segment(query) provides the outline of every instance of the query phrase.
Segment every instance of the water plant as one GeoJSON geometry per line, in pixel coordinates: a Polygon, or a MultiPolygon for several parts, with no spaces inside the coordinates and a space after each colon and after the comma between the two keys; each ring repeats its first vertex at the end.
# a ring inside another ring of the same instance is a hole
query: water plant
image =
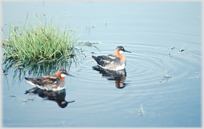
{"type": "Polygon", "coordinates": [[[162,60],[163,55],[163,53],[160,57],[160,60],[162,64],[163,58],[162,60]]]}
{"type": "Polygon", "coordinates": [[[142,103],[139,111],[139,113],[141,116],[145,115],[145,112],[143,108],[142,103]]]}
{"type": "Polygon", "coordinates": [[[43,62],[51,62],[59,59],[62,58],[66,61],[69,56],[74,55],[75,50],[75,46],[79,37],[75,38],[76,27],[73,31],[65,26],[62,30],[61,28],[58,24],[54,24],[52,20],[48,21],[47,22],[46,17],[44,13],[43,19],[41,16],[41,20],[42,21],[38,20],[38,16],[36,13],[36,24],[35,26],[28,23],[27,18],[28,20],[28,14],[27,14],[24,25],[22,26],[18,25],[14,25],[14,26],[10,24],[9,27],[8,39],[3,40],[2,46],[3,48],[3,58],[4,60],[8,60],[8,59],[16,61],[18,63],[15,65],[19,66],[28,62],[42,63],[43,62]]]}
{"type": "Polygon", "coordinates": [[[175,46],[173,46],[169,48],[169,56],[171,53],[175,48],[175,46]]]}
{"type": "Polygon", "coordinates": [[[183,52],[184,50],[184,46],[186,45],[183,45],[181,49],[180,48],[179,52],[183,52]]]}
{"type": "Polygon", "coordinates": [[[172,77],[168,75],[166,68],[165,71],[164,78],[165,76],[168,80],[168,78],[172,78],[172,77]]]}

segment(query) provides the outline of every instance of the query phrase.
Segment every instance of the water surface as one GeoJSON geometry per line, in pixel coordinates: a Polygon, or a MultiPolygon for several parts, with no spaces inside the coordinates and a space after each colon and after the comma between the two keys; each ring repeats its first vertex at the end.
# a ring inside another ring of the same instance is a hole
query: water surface
{"type": "MultiPolygon", "coordinates": [[[[59,107],[55,101],[46,100],[38,95],[23,94],[33,87],[24,80],[19,80],[14,77],[14,69],[9,70],[8,75],[3,75],[2,98],[3,113],[2,118],[4,127],[201,127],[201,2],[56,2],[3,2],[3,28],[7,29],[9,22],[23,24],[27,12],[29,12],[29,22],[35,24],[35,15],[44,13],[48,19],[54,18],[58,17],[58,22],[62,25],[69,25],[71,29],[77,27],[77,34],[81,34],[79,41],[84,41],[101,42],[97,47],[101,50],[99,51],[94,47],[88,47],[84,46],[86,57],[78,66],[72,64],[69,72],[76,77],[66,77],[66,88],[65,101],[75,101],[69,104],[64,108],[59,107]],[[120,76],[121,87],[118,87],[118,83],[113,76],[105,76],[91,67],[97,64],[91,59],[91,55],[95,55],[114,54],[115,48],[120,45],[133,53],[124,53],[127,59],[126,76],[120,76]],[[144,114],[140,114],[142,104],[144,114]],[[181,48],[185,51],[180,52],[181,48]]],[[[38,75],[26,75],[35,77],[38,75]]]]}

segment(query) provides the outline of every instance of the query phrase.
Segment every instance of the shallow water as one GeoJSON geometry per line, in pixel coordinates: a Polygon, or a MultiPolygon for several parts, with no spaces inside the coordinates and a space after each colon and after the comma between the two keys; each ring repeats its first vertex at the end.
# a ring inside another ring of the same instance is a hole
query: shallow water
{"type": "Polygon", "coordinates": [[[201,127],[201,2],[61,2],[56,4],[55,2],[31,2],[27,3],[19,2],[15,3],[11,2],[3,2],[3,27],[6,28],[11,21],[17,23],[22,24],[29,9],[29,22],[35,21],[35,14],[45,13],[47,18],[54,18],[58,16],[60,24],[69,24],[70,28],[75,28],[77,24],[77,34],[81,34],[80,41],[96,41],[102,43],[96,46],[101,50],[99,51],[93,47],[85,47],[86,58],[77,67],[72,63],[69,73],[76,77],[66,77],[66,93],[65,100],[69,102],[75,101],[69,104],[64,108],[60,108],[55,101],[45,100],[37,95],[23,94],[33,87],[24,80],[13,79],[14,73],[11,69],[8,74],[3,76],[3,96],[3,114],[2,118],[4,127],[201,127]],[[133,53],[124,53],[127,59],[126,76],[121,77],[122,88],[118,88],[118,83],[111,77],[104,76],[91,67],[97,65],[91,58],[91,52],[95,52],[95,55],[114,54],[115,48],[121,44],[124,48],[133,53]],[[144,114],[140,114],[142,104],[144,114]],[[180,52],[181,48],[185,50],[180,52]],[[170,78],[166,77],[167,73],[170,78]],[[169,49],[175,47],[173,50],[169,49]]]}

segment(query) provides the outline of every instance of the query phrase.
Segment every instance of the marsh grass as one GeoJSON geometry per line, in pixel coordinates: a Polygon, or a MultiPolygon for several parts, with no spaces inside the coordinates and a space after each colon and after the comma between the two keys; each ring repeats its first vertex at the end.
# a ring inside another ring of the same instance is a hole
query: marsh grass
{"type": "Polygon", "coordinates": [[[65,27],[61,27],[57,24],[54,24],[52,20],[50,20],[50,22],[47,21],[45,15],[41,18],[41,22],[38,18],[38,16],[36,13],[36,24],[35,26],[28,23],[27,18],[28,20],[28,14],[27,14],[24,25],[23,26],[15,25],[16,26],[9,25],[9,30],[8,39],[4,40],[3,41],[2,45],[3,49],[4,60],[8,60],[8,59],[16,61],[18,66],[29,62],[41,63],[44,62],[50,62],[63,58],[65,61],[70,55],[74,55],[75,46],[77,41],[79,37],[75,39],[75,36],[76,28],[73,30],[68,29],[65,25],[65,27]]]}

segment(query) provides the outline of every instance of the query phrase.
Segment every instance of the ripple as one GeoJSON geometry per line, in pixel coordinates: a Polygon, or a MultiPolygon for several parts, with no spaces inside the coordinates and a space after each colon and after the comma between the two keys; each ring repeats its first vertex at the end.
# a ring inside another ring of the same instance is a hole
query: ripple
{"type": "MultiPolygon", "coordinates": [[[[128,90],[119,90],[116,95],[115,80],[109,80],[105,77],[102,76],[99,72],[92,69],[92,66],[95,66],[96,64],[91,57],[91,53],[85,54],[87,55],[79,71],[72,69],[72,70],[76,76],[75,81],[76,85],[82,84],[77,88],[81,87],[80,92],[85,96],[90,96],[86,99],[93,102],[80,106],[84,107],[89,106],[95,106],[100,107],[105,103],[110,106],[113,101],[116,103],[121,104],[126,101],[135,101],[135,97],[139,101],[143,101],[144,97],[151,96],[156,99],[159,99],[167,94],[172,94],[184,90],[189,87],[182,86],[183,82],[190,80],[189,78],[190,74],[194,73],[199,72],[194,69],[200,65],[201,56],[199,52],[193,51],[185,51],[181,53],[178,49],[173,50],[170,55],[167,47],[163,46],[150,45],[146,44],[144,45],[140,44],[136,45],[130,45],[124,47],[133,53],[123,53],[126,57],[127,61],[126,72],[127,76],[124,82],[128,84],[124,89],[128,90]],[[92,96],[99,96],[105,100],[92,100],[92,96]],[[164,75],[167,74],[172,78],[165,78],[164,75]]],[[[112,54],[114,49],[115,44],[112,44],[111,47],[102,46],[104,47],[98,55],[105,55],[108,53],[112,54]]],[[[128,104],[131,105],[132,103],[128,104]]]]}

